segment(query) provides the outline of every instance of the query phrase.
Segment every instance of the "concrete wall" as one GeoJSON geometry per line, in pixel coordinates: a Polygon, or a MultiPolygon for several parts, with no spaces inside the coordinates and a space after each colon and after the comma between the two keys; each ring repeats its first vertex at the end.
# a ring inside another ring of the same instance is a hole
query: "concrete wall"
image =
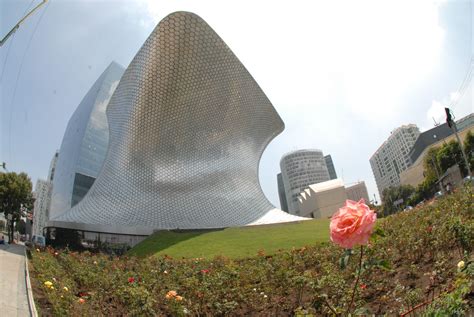
{"type": "Polygon", "coordinates": [[[337,179],[315,185],[311,185],[301,194],[299,201],[299,208],[303,217],[322,218],[330,218],[337,210],[343,206],[347,198],[346,191],[344,185],[340,180],[337,179]],[[328,182],[330,186],[324,187],[328,182]]]}
{"type": "Polygon", "coordinates": [[[367,204],[370,201],[367,189],[364,181],[358,183],[351,186],[346,187],[346,191],[347,199],[355,201],[359,201],[360,199],[364,199],[367,204]]]}

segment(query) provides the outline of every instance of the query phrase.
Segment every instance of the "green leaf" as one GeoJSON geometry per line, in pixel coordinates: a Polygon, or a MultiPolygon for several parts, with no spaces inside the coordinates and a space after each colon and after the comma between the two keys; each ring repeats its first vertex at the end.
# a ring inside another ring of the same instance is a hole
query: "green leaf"
{"type": "Polygon", "coordinates": [[[376,265],[378,265],[376,266],[387,270],[391,270],[391,266],[389,262],[387,261],[389,260],[378,260],[376,265]]]}
{"type": "Polygon", "coordinates": [[[384,230],[379,227],[378,227],[374,230],[373,235],[374,235],[382,237],[385,237],[386,236],[384,230]]]}
{"type": "Polygon", "coordinates": [[[339,261],[340,269],[343,270],[347,267],[351,254],[351,252],[345,252],[345,254],[341,257],[339,261]]]}

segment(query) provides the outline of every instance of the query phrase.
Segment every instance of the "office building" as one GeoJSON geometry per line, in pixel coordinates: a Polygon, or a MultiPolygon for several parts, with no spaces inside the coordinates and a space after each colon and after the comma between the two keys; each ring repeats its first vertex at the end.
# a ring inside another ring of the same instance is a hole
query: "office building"
{"type": "Polygon", "coordinates": [[[49,218],[50,205],[51,203],[52,187],[55,171],[59,153],[56,151],[51,161],[48,174],[47,181],[39,179],[36,184],[34,195],[35,200],[33,212],[33,222],[32,235],[43,235],[43,230],[49,218]]]}
{"type": "Polygon", "coordinates": [[[46,180],[52,183],[53,181],[55,172],[58,159],[59,153],[59,151],[56,151],[51,161],[49,170],[48,175],[48,179],[46,180]]]}
{"type": "Polygon", "coordinates": [[[286,195],[284,186],[283,181],[282,174],[278,172],[277,177],[278,190],[280,205],[282,211],[288,212],[288,207],[286,199],[286,195]]]}
{"type": "Polygon", "coordinates": [[[102,166],[106,154],[109,137],[108,125],[105,111],[108,103],[125,69],[113,61],[96,81],[82,100],[69,121],[63,139],[55,166],[50,212],[50,216],[54,217],[68,210],[79,202],[86,194],[94,182],[102,166]]]}
{"type": "Polygon", "coordinates": [[[411,164],[411,162],[409,154],[418,137],[420,132],[417,126],[413,124],[404,125],[392,131],[389,137],[377,150],[370,159],[370,163],[376,182],[380,197],[382,197],[384,189],[400,185],[400,173],[407,169],[411,164]]]}
{"type": "Polygon", "coordinates": [[[332,159],[331,155],[326,155],[324,157],[328,171],[330,179],[330,180],[335,179],[337,179],[337,175],[335,169],[332,159]]]}
{"type": "Polygon", "coordinates": [[[38,179],[35,186],[34,197],[35,199],[33,213],[33,222],[32,235],[43,235],[43,230],[46,225],[48,218],[48,212],[50,204],[51,190],[51,182],[39,179],[38,179]]]}
{"type": "Polygon", "coordinates": [[[286,195],[286,199],[288,206],[288,212],[292,214],[300,215],[298,201],[298,195],[311,184],[315,184],[326,181],[330,179],[329,174],[323,154],[322,150],[312,149],[314,150],[307,149],[309,150],[299,150],[285,154],[280,161],[280,166],[286,195]]]}

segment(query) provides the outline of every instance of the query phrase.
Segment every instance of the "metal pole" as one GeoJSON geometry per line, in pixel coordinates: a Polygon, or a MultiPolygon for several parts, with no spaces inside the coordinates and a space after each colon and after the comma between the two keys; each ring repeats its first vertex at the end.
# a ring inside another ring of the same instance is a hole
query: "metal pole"
{"type": "Polygon", "coordinates": [[[0,46],[2,46],[5,42],[20,26],[29,16],[41,6],[47,2],[47,0],[44,0],[34,8],[19,21],[6,35],[1,41],[0,39],[0,46]]]}

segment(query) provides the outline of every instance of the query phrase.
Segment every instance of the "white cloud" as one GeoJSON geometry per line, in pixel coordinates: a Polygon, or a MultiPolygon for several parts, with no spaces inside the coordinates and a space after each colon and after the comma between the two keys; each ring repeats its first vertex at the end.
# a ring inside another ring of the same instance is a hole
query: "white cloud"
{"type": "MultiPolygon", "coordinates": [[[[414,106],[405,104],[406,96],[413,93],[432,73],[439,61],[445,31],[440,27],[438,14],[440,1],[420,0],[383,1],[377,0],[345,1],[255,1],[245,0],[233,2],[199,1],[166,1],[140,0],[142,7],[146,10],[148,23],[157,23],[170,12],[183,10],[194,12],[202,17],[225,41],[260,85],[284,120],[287,129],[270,146],[264,158],[270,155],[272,167],[262,166],[261,172],[268,181],[261,178],[264,189],[275,182],[270,174],[275,172],[281,154],[292,149],[305,147],[320,148],[325,152],[345,153],[343,149],[351,147],[350,140],[357,136],[367,145],[372,142],[374,149],[398,123],[405,124],[407,110],[414,106]],[[379,133],[368,135],[370,129],[380,129],[379,133]]],[[[365,178],[372,193],[375,187],[368,163],[371,154],[365,148],[358,166],[367,165],[367,170],[350,171],[355,163],[336,155],[335,160],[339,163],[338,170],[344,169],[347,179],[365,178]]],[[[441,106],[432,106],[433,112],[441,106]]]]}
{"type": "Polygon", "coordinates": [[[426,114],[426,120],[422,126],[422,130],[426,130],[432,128],[434,121],[440,123],[444,123],[446,120],[445,106],[446,107],[450,108],[452,114],[454,115],[454,119],[457,120],[473,112],[474,110],[474,84],[472,78],[467,83],[462,94],[457,91],[449,93],[449,96],[441,100],[433,100],[431,106],[428,110],[426,114]]]}
{"type": "MultiPolygon", "coordinates": [[[[432,123],[431,124],[431,128],[435,122],[439,123],[443,123],[445,120],[445,105],[438,101],[434,100],[433,99],[432,104],[427,113],[427,121],[432,123]]],[[[426,127],[430,129],[430,126],[426,127]]]]}
{"type": "Polygon", "coordinates": [[[402,106],[399,99],[414,84],[427,77],[437,63],[443,38],[443,31],[438,24],[438,3],[431,1],[385,1],[373,0],[351,1],[303,1],[296,4],[279,1],[244,1],[222,4],[211,1],[172,1],[140,0],[139,5],[146,10],[148,21],[156,24],[165,16],[173,11],[186,10],[200,14],[224,39],[255,77],[273,101],[282,104],[327,104],[335,98],[334,94],[342,95],[353,114],[377,120],[391,118],[402,106]]]}

